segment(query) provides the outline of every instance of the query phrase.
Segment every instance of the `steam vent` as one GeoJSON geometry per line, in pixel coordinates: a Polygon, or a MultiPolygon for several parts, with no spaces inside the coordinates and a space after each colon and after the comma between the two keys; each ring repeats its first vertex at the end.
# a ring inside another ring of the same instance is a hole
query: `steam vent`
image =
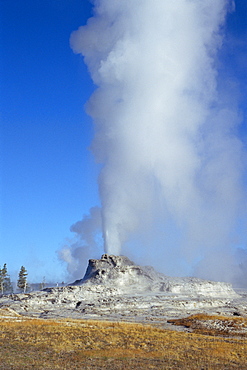
{"type": "Polygon", "coordinates": [[[71,318],[119,321],[119,320],[161,324],[165,327],[170,327],[167,319],[198,313],[237,315],[247,315],[247,303],[246,294],[238,295],[229,284],[204,280],[188,277],[183,278],[169,277],[156,271],[151,266],[139,266],[124,256],[117,256],[105,254],[99,259],[90,259],[84,278],[64,287],[47,288],[43,290],[24,294],[14,294],[0,297],[0,308],[5,308],[13,310],[18,313],[33,317],[52,318],[70,317],[71,318]]]}

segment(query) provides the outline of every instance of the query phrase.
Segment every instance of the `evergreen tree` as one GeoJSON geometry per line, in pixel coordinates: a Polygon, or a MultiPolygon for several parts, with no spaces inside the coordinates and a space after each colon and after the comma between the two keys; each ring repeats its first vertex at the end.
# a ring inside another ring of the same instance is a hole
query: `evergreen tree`
{"type": "Polygon", "coordinates": [[[11,284],[10,276],[8,274],[6,262],[1,270],[0,268],[0,288],[2,295],[5,292],[11,292],[13,291],[12,282],[11,284]]]}
{"type": "Polygon", "coordinates": [[[20,272],[19,273],[19,277],[17,283],[18,288],[22,289],[25,294],[26,289],[28,288],[27,279],[27,275],[28,275],[27,271],[24,266],[21,266],[20,272]]]}
{"type": "Polygon", "coordinates": [[[3,269],[0,269],[0,289],[2,294],[3,294],[4,288],[4,273],[3,269]]]}

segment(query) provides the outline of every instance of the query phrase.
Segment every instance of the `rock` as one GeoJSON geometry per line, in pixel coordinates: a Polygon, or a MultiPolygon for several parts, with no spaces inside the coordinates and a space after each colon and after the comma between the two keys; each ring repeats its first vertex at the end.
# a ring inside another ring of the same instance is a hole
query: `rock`
{"type": "Polygon", "coordinates": [[[163,281],[162,274],[157,273],[152,267],[142,267],[135,264],[125,256],[117,256],[104,254],[99,260],[92,259],[90,260],[84,278],[76,281],[70,285],[101,285],[115,287],[119,288],[122,291],[141,291],[152,290],[152,286],[163,281]]]}
{"type": "Polygon", "coordinates": [[[91,283],[109,282],[113,279],[116,279],[117,275],[121,275],[125,269],[129,266],[135,266],[134,262],[130,261],[128,257],[122,256],[118,256],[103,254],[101,259],[95,260],[97,259],[90,259],[85,275],[82,280],[78,280],[70,285],[80,285],[85,282],[90,280],[91,283]]]}
{"type": "Polygon", "coordinates": [[[158,272],[151,266],[139,266],[135,264],[125,256],[118,256],[103,254],[101,258],[97,260],[93,259],[89,260],[89,264],[84,277],[80,280],[78,280],[71,284],[72,286],[81,285],[96,285],[113,286],[119,289],[124,293],[129,292],[144,292],[148,291],[157,292],[167,292],[186,295],[198,295],[210,297],[236,297],[237,295],[230,284],[210,281],[190,277],[182,278],[176,278],[170,277],[158,272]]]}
{"type": "Polygon", "coordinates": [[[124,256],[116,256],[104,254],[99,260],[91,259],[84,277],[65,287],[48,288],[43,290],[26,294],[13,294],[0,298],[0,308],[9,308],[20,314],[34,317],[51,318],[66,317],[90,319],[121,320],[156,323],[163,323],[169,318],[179,317],[190,314],[200,312],[215,313],[219,310],[223,313],[234,315],[238,312],[247,316],[247,301],[246,296],[238,296],[229,284],[204,280],[190,277],[182,278],[169,277],[156,271],[151,266],[139,266],[124,256]]]}

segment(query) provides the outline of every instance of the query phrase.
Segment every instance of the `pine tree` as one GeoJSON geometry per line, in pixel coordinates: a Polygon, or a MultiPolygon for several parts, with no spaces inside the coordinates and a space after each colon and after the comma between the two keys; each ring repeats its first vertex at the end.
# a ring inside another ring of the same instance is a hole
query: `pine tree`
{"type": "Polygon", "coordinates": [[[4,273],[3,269],[0,269],[0,286],[1,292],[3,295],[4,287],[4,273]]]}
{"type": "Polygon", "coordinates": [[[19,273],[19,277],[17,283],[18,288],[22,289],[25,294],[26,289],[28,288],[27,279],[27,275],[28,275],[27,271],[24,266],[21,266],[20,272],[19,273]]]}
{"type": "Polygon", "coordinates": [[[0,288],[2,295],[5,292],[11,292],[13,291],[12,282],[11,284],[10,276],[8,274],[6,262],[1,270],[0,268],[0,288]]]}

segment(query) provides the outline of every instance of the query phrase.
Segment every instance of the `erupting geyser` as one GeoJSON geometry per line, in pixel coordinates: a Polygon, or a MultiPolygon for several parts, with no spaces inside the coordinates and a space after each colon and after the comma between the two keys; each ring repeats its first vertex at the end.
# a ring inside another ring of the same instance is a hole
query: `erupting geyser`
{"type": "MultiPolygon", "coordinates": [[[[231,280],[236,272],[231,250],[237,215],[243,203],[243,195],[241,186],[243,145],[237,135],[237,127],[240,121],[234,99],[228,99],[229,87],[227,77],[222,78],[218,54],[224,40],[223,34],[227,13],[233,10],[233,2],[229,0],[142,0],[136,1],[94,0],[93,18],[71,35],[71,46],[74,52],[83,56],[96,88],[87,105],[87,112],[93,119],[95,134],[92,149],[94,156],[103,166],[98,180],[101,203],[102,230],[105,253],[118,255],[122,253],[136,255],[145,263],[149,262],[169,274],[192,274],[194,266],[198,265],[197,273],[204,277],[222,280],[231,280]]],[[[78,253],[78,246],[63,252],[70,264],[70,271],[79,254],[84,256],[83,252],[78,253]]],[[[85,233],[83,229],[79,237],[84,240],[85,233]]],[[[75,267],[74,272],[78,278],[78,271],[75,267]]]]}

